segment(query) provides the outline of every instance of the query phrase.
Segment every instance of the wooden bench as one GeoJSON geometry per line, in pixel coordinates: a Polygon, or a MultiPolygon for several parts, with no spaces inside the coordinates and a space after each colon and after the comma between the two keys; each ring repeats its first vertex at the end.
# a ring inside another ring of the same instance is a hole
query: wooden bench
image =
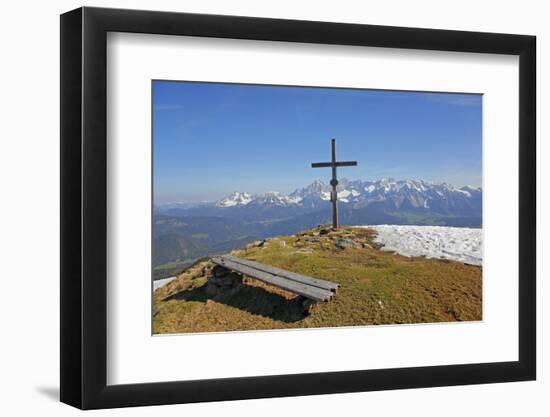
{"type": "Polygon", "coordinates": [[[340,284],[303,275],[257,262],[244,259],[229,255],[212,256],[212,261],[216,264],[226,269],[234,271],[252,278],[296,294],[317,302],[320,301],[326,302],[331,300],[340,284]]]}

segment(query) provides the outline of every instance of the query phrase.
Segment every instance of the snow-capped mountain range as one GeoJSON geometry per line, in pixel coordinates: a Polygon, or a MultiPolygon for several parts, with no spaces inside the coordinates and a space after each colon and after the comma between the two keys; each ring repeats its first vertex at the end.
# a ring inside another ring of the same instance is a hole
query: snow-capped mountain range
{"type": "MultiPolygon", "coordinates": [[[[210,253],[219,253],[241,247],[251,241],[279,235],[288,235],[316,227],[320,224],[330,223],[332,216],[330,197],[331,188],[327,181],[315,180],[314,182],[287,195],[275,191],[257,195],[242,191],[234,192],[218,201],[197,203],[178,202],[154,207],[155,264],[200,258],[210,253]]],[[[341,225],[430,225],[478,228],[482,226],[482,189],[473,187],[457,187],[447,184],[440,184],[419,180],[394,180],[389,178],[376,181],[348,180],[342,178],[337,189],[339,202],[339,217],[341,225]]],[[[424,235],[419,235],[418,242],[425,242],[424,235]]]]}
{"type": "MultiPolygon", "coordinates": [[[[345,179],[341,180],[337,188],[338,192],[338,199],[341,204],[353,208],[367,207],[371,205],[381,206],[385,209],[396,209],[427,210],[445,213],[454,212],[464,215],[470,215],[481,214],[482,189],[468,186],[458,188],[445,183],[434,183],[422,180],[396,180],[388,178],[375,181],[364,181],[360,180],[350,181],[345,179]]],[[[288,195],[284,195],[278,192],[270,192],[260,195],[255,195],[244,192],[235,192],[214,203],[208,204],[220,208],[257,207],[290,207],[309,209],[324,208],[330,200],[331,188],[329,184],[318,179],[308,186],[294,191],[288,195]]]]}
{"type": "Polygon", "coordinates": [[[275,191],[271,191],[261,195],[254,195],[244,192],[234,192],[213,204],[217,207],[221,207],[224,208],[237,206],[256,205],[286,206],[291,205],[300,205],[301,197],[285,196],[280,193],[275,191]]]}

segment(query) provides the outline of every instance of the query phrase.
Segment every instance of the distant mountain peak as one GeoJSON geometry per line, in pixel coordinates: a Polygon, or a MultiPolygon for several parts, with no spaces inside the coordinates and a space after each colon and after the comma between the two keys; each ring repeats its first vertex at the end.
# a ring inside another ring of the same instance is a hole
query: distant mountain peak
{"type": "Polygon", "coordinates": [[[253,197],[250,193],[236,191],[215,203],[219,207],[231,207],[241,205],[246,205],[253,201],[253,197]]]}

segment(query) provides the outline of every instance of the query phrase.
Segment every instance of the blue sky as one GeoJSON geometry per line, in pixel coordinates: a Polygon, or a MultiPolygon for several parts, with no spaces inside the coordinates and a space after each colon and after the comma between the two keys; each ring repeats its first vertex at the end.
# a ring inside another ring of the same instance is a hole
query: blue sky
{"type": "Polygon", "coordinates": [[[177,201],[192,202],[218,199],[235,190],[256,193],[275,191],[287,193],[307,185],[317,178],[329,181],[330,169],[312,169],[310,163],[330,160],[330,138],[336,138],[338,160],[357,160],[359,166],[339,169],[340,178],[371,180],[390,177],[398,179],[422,179],[461,186],[466,185],[481,186],[482,136],[482,96],[476,95],[345,89],[153,81],[153,96],[154,202],[158,204],[177,201]]]}

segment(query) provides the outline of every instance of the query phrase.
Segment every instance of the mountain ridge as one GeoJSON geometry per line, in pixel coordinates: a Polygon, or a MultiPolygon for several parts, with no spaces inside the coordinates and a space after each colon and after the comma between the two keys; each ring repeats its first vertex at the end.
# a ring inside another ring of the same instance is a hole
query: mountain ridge
{"type": "MultiPolygon", "coordinates": [[[[470,186],[456,187],[446,183],[437,183],[424,180],[396,180],[392,178],[384,178],[376,181],[350,180],[343,178],[337,187],[338,199],[342,206],[358,209],[372,206],[386,210],[402,210],[425,211],[448,215],[473,216],[481,215],[482,189],[470,186]]],[[[330,202],[331,188],[328,182],[317,179],[303,188],[298,188],[287,195],[274,191],[261,194],[255,194],[244,191],[235,191],[215,202],[199,203],[193,206],[176,207],[172,206],[156,206],[157,211],[172,214],[193,215],[194,212],[202,212],[211,215],[228,215],[242,213],[251,216],[251,220],[257,220],[257,211],[269,211],[260,217],[272,216],[273,218],[290,217],[300,213],[325,209],[330,202]]]]}

